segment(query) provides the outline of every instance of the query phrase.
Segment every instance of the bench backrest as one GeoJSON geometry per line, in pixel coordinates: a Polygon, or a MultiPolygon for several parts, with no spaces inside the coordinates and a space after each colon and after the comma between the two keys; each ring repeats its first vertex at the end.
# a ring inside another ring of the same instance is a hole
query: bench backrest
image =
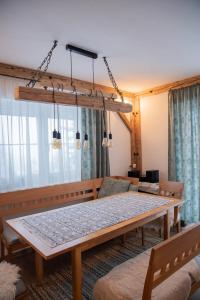
{"type": "Polygon", "coordinates": [[[24,214],[36,211],[42,209],[49,209],[58,206],[66,205],[88,200],[95,199],[97,196],[98,191],[102,183],[103,178],[98,178],[100,179],[95,179],[78,182],[60,184],[42,187],[3,193],[0,194],[0,233],[3,229],[3,223],[2,219],[5,217],[10,217],[19,214],[24,214]]]}
{"type": "MultiPolygon", "coordinates": [[[[0,234],[3,230],[3,218],[7,217],[11,217],[20,214],[24,214],[40,210],[50,209],[56,206],[60,206],[69,204],[73,204],[84,201],[92,200],[97,198],[98,191],[102,184],[103,178],[95,178],[97,179],[86,180],[78,182],[60,184],[36,188],[15,191],[11,192],[1,193],[0,196],[0,234]]],[[[118,176],[121,178],[129,180],[132,183],[138,184],[138,179],[118,176]]],[[[117,178],[117,176],[112,176],[113,178],[117,178]]]]}
{"type": "Polygon", "coordinates": [[[199,224],[188,227],[190,228],[182,232],[167,240],[152,248],[150,259],[143,292],[143,300],[150,300],[151,298],[152,290],[183,266],[200,253],[200,224],[199,224]]]}

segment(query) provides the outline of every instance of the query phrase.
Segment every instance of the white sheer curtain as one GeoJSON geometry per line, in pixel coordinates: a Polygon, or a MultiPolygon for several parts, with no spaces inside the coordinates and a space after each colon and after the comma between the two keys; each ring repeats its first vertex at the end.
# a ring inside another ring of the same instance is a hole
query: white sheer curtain
{"type": "Polygon", "coordinates": [[[53,125],[53,105],[48,104],[34,103],[26,101],[18,101],[14,100],[14,90],[17,85],[25,85],[25,81],[0,76],[0,192],[5,191],[36,186],[41,186],[65,182],[78,181],[81,179],[81,152],[75,148],[76,118],[76,107],[60,106],[60,129],[62,137],[62,150],[55,150],[51,148],[53,125]]]}

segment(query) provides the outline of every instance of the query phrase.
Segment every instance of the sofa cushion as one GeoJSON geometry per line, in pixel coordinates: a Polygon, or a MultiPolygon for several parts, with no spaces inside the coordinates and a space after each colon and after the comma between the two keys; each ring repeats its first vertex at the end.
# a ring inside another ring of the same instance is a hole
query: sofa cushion
{"type": "Polygon", "coordinates": [[[130,184],[129,187],[128,191],[133,191],[138,192],[138,186],[133,184],[130,184]]]}
{"type": "Polygon", "coordinates": [[[130,183],[128,180],[116,179],[108,177],[105,177],[103,181],[100,189],[98,194],[98,198],[100,198],[108,196],[119,193],[127,192],[129,187],[130,183]]]}
{"type": "MultiPolygon", "coordinates": [[[[116,267],[110,272],[105,276],[99,279],[96,284],[94,290],[94,300],[142,300],[143,291],[145,279],[149,263],[150,254],[150,250],[148,250],[134,258],[129,260],[122,264],[116,267]]],[[[152,293],[152,300],[170,300],[174,299],[179,300],[184,300],[188,299],[190,292],[192,281],[189,272],[193,273],[195,269],[195,273],[194,278],[197,279],[200,274],[200,270],[197,266],[193,260],[191,269],[189,263],[184,267],[179,270],[162,283],[155,288],[152,293]],[[196,271],[199,275],[197,276],[196,271]]]]}

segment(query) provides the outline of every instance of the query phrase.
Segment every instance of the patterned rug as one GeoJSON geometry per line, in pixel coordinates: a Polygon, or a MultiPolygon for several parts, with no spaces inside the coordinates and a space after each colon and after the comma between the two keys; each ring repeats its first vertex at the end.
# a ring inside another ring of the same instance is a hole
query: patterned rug
{"type": "MultiPolygon", "coordinates": [[[[149,233],[145,235],[145,246],[141,246],[141,237],[130,233],[124,245],[121,244],[121,240],[118,238],[97,247],[84,253],[83,256],[83,300],[93,299],[93,288],[97,279],[108,273],[112,268],[141,253],[145,250],[160,242],[160,239],[154,234],[149,233]]],[[[51,273],[45,277],[43,286],[39,287],[34,282],[28,285],[31,300],[72,300],[72,295],[71,278],[72,280],[71,272],[70,257],[68,255],[58,259],[53,263],[57,266],[56,271],[51,270],[51,273]]]]}

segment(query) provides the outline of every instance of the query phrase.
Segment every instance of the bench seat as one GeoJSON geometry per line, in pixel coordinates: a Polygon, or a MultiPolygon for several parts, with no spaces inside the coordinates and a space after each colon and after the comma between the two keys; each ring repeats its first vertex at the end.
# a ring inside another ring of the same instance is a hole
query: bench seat
{"type": "MultiPolygon", "coordinates": [[[[95,286],[94,291],[94,300],[140,300],[142,299],[144,284],[149,263],[151,248],[136,257],[125,262],[118,266],[117,266],[106,275],[98,280],[95,286]]],[[[152,300],[185,300],[189,297],[191,289],[191,285],[195,282],[200,281],[200,268],[194,259],[187,264],[162,283],[155,288],[152,293],[152,300]]]]}

